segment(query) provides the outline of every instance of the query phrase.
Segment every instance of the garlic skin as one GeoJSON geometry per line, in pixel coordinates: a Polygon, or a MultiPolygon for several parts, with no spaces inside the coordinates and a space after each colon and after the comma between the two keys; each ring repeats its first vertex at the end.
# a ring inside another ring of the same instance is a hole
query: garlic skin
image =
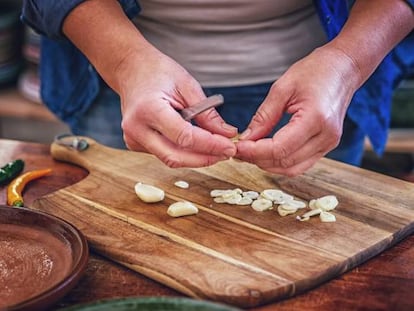
{"type": "Polygon", "coordinates": [[[167,214],[171,216],[172,217],[179,217],[184,216],[193,215],[198,213],[198,209],[193,203],[186,201],[179,201],[170,205],[167,210],[167,214]]]}
{"type": "Polygon", "coordinates": [[[161,189],[151,185],[138,182],[135,186],[134,188],[137,195],[141,200],[147,203],[154,203],[159,202],[163,200],[165,196],[165,192],[161,189]]]}

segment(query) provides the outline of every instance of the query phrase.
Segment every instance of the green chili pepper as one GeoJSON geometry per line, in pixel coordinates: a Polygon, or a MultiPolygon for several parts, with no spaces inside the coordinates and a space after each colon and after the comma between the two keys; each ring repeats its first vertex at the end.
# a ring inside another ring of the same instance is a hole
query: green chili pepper
{"type": "Polygon", "coordinates": [[[22,171],[24,167],[24,161],[20,159],[16,159],[16,160],[10,162],[5,165],[1,168],[0,169],[0,185],[1,185],[5,184],[13,179],[19,175],[22,171]]]}

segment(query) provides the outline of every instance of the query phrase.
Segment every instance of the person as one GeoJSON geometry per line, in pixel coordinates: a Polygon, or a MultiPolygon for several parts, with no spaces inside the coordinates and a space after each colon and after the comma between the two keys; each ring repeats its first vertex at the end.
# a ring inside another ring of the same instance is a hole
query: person
{"type": "Polygon", "coordinates": [[[23,3],[22,20],[43,35],[41,51],[41,93],[45,104],[64,121],[68,123],[75,134],[90,136],[106,144],[117,147],[125,146],[132,150],[150,152],[170,167],[200,167],[233,157],[252,163],[272,173],[294,176],[303,173],[324,156],[359,166],[362,156],[365,137],[369,137],[374,148],[380,154],[384,150],[389,122],[392,92],[404,76],[413,69],[414,59],[414,0],[355,0],[235,1],[213,0],[185,1],[119,0],[71,0],[67,1],[27,0],[23,3]],[[207,96],[217,93],[224,94],[224,106],[201,113],[192,123],[183,120],[176,111],[195,104],[207,96]],[[237,144],[229,140],[241,131],[237,144]]]}

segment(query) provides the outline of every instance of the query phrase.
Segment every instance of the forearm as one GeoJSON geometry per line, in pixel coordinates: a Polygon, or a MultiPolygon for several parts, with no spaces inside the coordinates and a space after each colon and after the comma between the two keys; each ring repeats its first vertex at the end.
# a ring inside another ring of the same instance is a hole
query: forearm
{"type": "Polygon", "coordinates": [[[68,15],[63,24],[63,32],[86,56],[107,83],[115,90],[119,92],[121,78],[116,73],[118,72],[117,68],[124,62],[125,58],[134,53],[148,47],[149,43],[145,40],[133,24],[126,16],[117,0],[88,0],[79,5],[68,15]]]}
{"type": "Polygon", "coordinates": [[[386,55],[390,52],[392,48],[414,29],[414,14],[412,9],[405,1],[399,0],[357,0],[354,5],[348,20],[339,35],[326,46],[328,49],[332,49],[348,60],[350,70],[345,76],[358,88],[366,81],[386,55]]]}

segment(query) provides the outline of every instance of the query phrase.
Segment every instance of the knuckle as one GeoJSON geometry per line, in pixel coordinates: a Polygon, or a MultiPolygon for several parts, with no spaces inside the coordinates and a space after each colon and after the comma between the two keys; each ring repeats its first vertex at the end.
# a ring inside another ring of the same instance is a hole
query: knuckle
{"type": "Polygon", "coordinates": [[[282,169],[287,169],[295,165],[295,162],[293,158],[287,157],[285,158],[283,158],[278,161],[279,163],[279,167],[284,168],[282,169]]]}
{"type": "Polygon", "coordinates": [[[174,155],[170,154],[166,154],[159,157],[161,161],[167,165],[168,167],[173,168],[177,168],[182,167],[182,162],[177,158],[174,155]]]}
{"type": "Polygon", "coordinates": [[[194,145],[194,141],[192,129],[192,126],[189,122],[187,125],[182,128],[181,129],[178,133],[176,141],[176,143],[180,146],[184,148],[189,148],[191,149],[194,145]]]}

